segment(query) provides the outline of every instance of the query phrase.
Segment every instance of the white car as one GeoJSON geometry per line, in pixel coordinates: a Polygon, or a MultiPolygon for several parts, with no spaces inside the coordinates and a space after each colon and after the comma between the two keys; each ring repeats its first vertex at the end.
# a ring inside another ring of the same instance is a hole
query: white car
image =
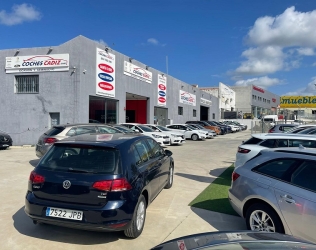
{"type": "Polygon", "coordinates": [[[187,124],[173,124],[171,125],[167,125],[166,127],[171,130],[180,132],[184,134],[186,139],[191,139],[195,141],[200,139],[201,140],[205,140],[207,136],[209,134],[200,130],[196,130],[187,124]]]}
{"type": "Polygon", "coordinates": [[[226,124],[231,127],[232,131],[233,132],[237,132],[241,130],[240,127],[234,125],[226,124]]]}
{"type": "Polygon", "coordinates": [[[245,164],[249,160],[258,155],[262,149],[271,148],[294,147],[298,147],[301,145],[308,148],[316,148],[316,138],[315,136],[299,134],[274,133],[273,133],[264,133],[260,134],[253,134],[251,138],[240,145],[236,154],[235,169],[245,164]]]}
{"type": "Polygon", "coordinates": [[[213,137],[217,135],[215,131],[210,129],[206,129],[202,126],[198,124],[191,124],[190,122],[189,126],[194,128],[194,129],[202,131],[200,132],[204,132],[208,133],[206,138],[210,139],[215,138],[213,137]]]}
{"type": "Polygon", "coordinates": [[[184,143],[185,143],[185,137],[183,133],[178,133],[180,132],[173,131],[167,128],[160,125],[150,124],[144,124],[149,127],[155,131],[157,132],[161,132],[169,136],[170,138],[170,144],[173,145],[180,145],[184,143]]]}
{"type": "Polygon", "coordinates": [[[156,132],[152,129],[142,124],[134,123],[121,123],[120,125],[126,126],[136,132],[138,132],[153,138],[155,140],[161,145],[164,146],[170,145],[170,137],[160,132],[156,132]]]}

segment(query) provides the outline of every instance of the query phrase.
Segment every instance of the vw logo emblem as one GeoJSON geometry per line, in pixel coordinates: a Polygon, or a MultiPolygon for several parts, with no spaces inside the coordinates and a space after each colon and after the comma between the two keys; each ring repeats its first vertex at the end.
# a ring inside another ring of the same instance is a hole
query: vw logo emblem
{"type": "Polygon", "coordinates": [[[63,183],[63,188],[68,189],[70,188],[71,184],[72,183],[68,180],[65,180],[63,183]]]}

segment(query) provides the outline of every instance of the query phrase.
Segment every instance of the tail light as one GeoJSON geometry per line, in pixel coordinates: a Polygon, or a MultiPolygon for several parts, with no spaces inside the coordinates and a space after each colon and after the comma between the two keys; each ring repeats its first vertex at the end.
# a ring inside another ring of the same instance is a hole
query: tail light
{"type": "Polygon", "coordinates": [[[45,138],[44,141],[45,144],[52,144],[56,142],[58,140],[55,138],[45,138]]]}
{"type": "Polygon", "coordinates": [[[32,171],[30,175],[29,180],[30,180],[32,184],[40,184],[45,182],[45,177],[42,176],[38,174],[34,171],[32,171]]]}
{"type": "Polygon", "coordinates": [[[109,180],[95,182],[93,185],[93,188],[103,191],[115,191],[113,192],[122,191],[126,191],[132,189],[132,187],[129,183],[125,178],[119,178],[121,179],[109,180]]]}
{"type": "Polygon", "coordinates": [[[246,154],[250,152],[252,150],[241,148],[242,147],[238,147],[238,153],[241,153],[246,154]]]}
{"type": "Polygon", "coordinates": [[[234,172],[232,174],[232,180],[233,182],[237,180],[238,179],[240,175],[238,173],[234,172]]]}

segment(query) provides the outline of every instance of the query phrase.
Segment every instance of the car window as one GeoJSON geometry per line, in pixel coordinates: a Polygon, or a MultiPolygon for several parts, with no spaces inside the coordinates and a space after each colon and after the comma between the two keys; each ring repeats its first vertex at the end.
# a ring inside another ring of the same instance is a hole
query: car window
{"type": "Polygon", "coordinates": [[[50,129],[44,133],[45,135],[49,136],[53,136],[58,134],[62,132],[65,128],[63,127],[54,127],[50,129]]]}
{"type": "MultiPolygon", "coordinates": [[[[294,127],[283,126],[282,129],[282,131],[286,132],[292,129],[294,127]]],[[[281,129],[280,128],[280,130],[281,130],[281,129]]]]}
{"type": "Polygon", "coordinates": [[[316,141],[310,140],[304,140],[294,139],[290,139],[289,142],[289,147],[299,147],[299,145],[301,145],[305,147],[312,148],[316,148],[316,141]]]}
{"type": "Polygon", "coordinates": [[[170,126],[168,126],[168,128],[173,129],[177,128],[176,127],[172,125],[170,126]]]}
{"type": "Polygon", "coordinates": [[[188,128],[185,126],[179,125],[178,127],[180,128],[178,129],[185,130],[188,128]]]}
{"type": "Polygon", "coordinates": [[[144,140],[137,142],[135,145],[135,147],[140,156],[140,157],[142,161],[143,162],[147,162],[149,159],[149,149],[147,145],[145,140],[144,140]]]}
{"type": "Polygon", "coordinates": [[[116,133],[120,133],[118,130],[110,127],[104,126],[98,126],[99,133],[108,133],[112,134],[116,133]]]}
{"type": "Polygon", "coordinates": [[[76,127],[72,128],[65,134],[68,136],[72,136],[76,135],[76,128],[74,128],[76,127]]]}
{"type": "Polygon", "coordinates": [[[259,143],[263,141],[264,140],[254,137],[251,138],[243,143],[244,145],[249,144],[253,144],[254,145],[259,143]]]}
{"type": "Polygon", "coordinates": [[[270,139],[266,140],[260,143],[259,145],[262,146],[269,148],[274,148],[276,144],[276,140],[274,139],[270,139]]]}
{"type": "Polygon", "coordinates": [[[138,152],[135,147],[134,145],[132,148],[134,157],[134,161],[136,166],[139,166],[142,162],[141,158],[138,152]]]}
{"type": "Polygon", "coordinates": [[[83,126],[81,127],[77,127],[76,130],[76,135],[78,135],[90,133],[95,133],[97,132],[95,126],[89,126],[85,127],[83,126]]]}
{"type": "Polygon", "coordinates": [[[276,178],[280,179],[284,179],[284,177],[286,173],[290,168],[292,166],[298,161],[294,159],[276,159],[271,161],[270,161],[263,164],[253,169],[253,171],[276,178]]]}
{"type": "Polygon", "coordinates": [[[156,158],[161,156],[163,152],[162,153],[162,149],[158,143],[152,139],[146,139],[148,143],[150,150],[150,157],[152,158],[156,158]]]}
{"type": "Polygon", "coordinates": [[[291,179],[291,183],[293,183],[293,184],[313,191],[316,192],[316,183],[315,179],[316,173],[316,161],[306,161],[292,174],[291,179]]]}
{"type": "Polygon", "coordinates": [[[289,145],[288,140],[289,139],[279,139],[277,145],[277,147],[288,147],[288,143],[289,145]]]}

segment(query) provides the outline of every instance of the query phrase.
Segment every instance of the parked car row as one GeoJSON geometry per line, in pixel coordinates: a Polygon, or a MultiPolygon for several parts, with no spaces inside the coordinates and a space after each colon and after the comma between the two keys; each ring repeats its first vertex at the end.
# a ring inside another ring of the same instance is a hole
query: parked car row
{"type": "Polygon", "coordinates": [[[245,219],[248,230],[284,233],[303,238],[303,239],[316,242],[316,238],[315,234],[316,226],[314,222],[316,218],[316,184],[315,180],[316,172],[316,138],[314,134],[316,127],[315,125],[306,125],[292,126],[292,124],[280,124],[273,127],[274,131],[278,130],[284,133],[253,134],[251,138],[241,144],[238,148],[236,155],[235,167],[232,177],[232,183],[229,192],[229,201],[236,212],[245,219]]]}

